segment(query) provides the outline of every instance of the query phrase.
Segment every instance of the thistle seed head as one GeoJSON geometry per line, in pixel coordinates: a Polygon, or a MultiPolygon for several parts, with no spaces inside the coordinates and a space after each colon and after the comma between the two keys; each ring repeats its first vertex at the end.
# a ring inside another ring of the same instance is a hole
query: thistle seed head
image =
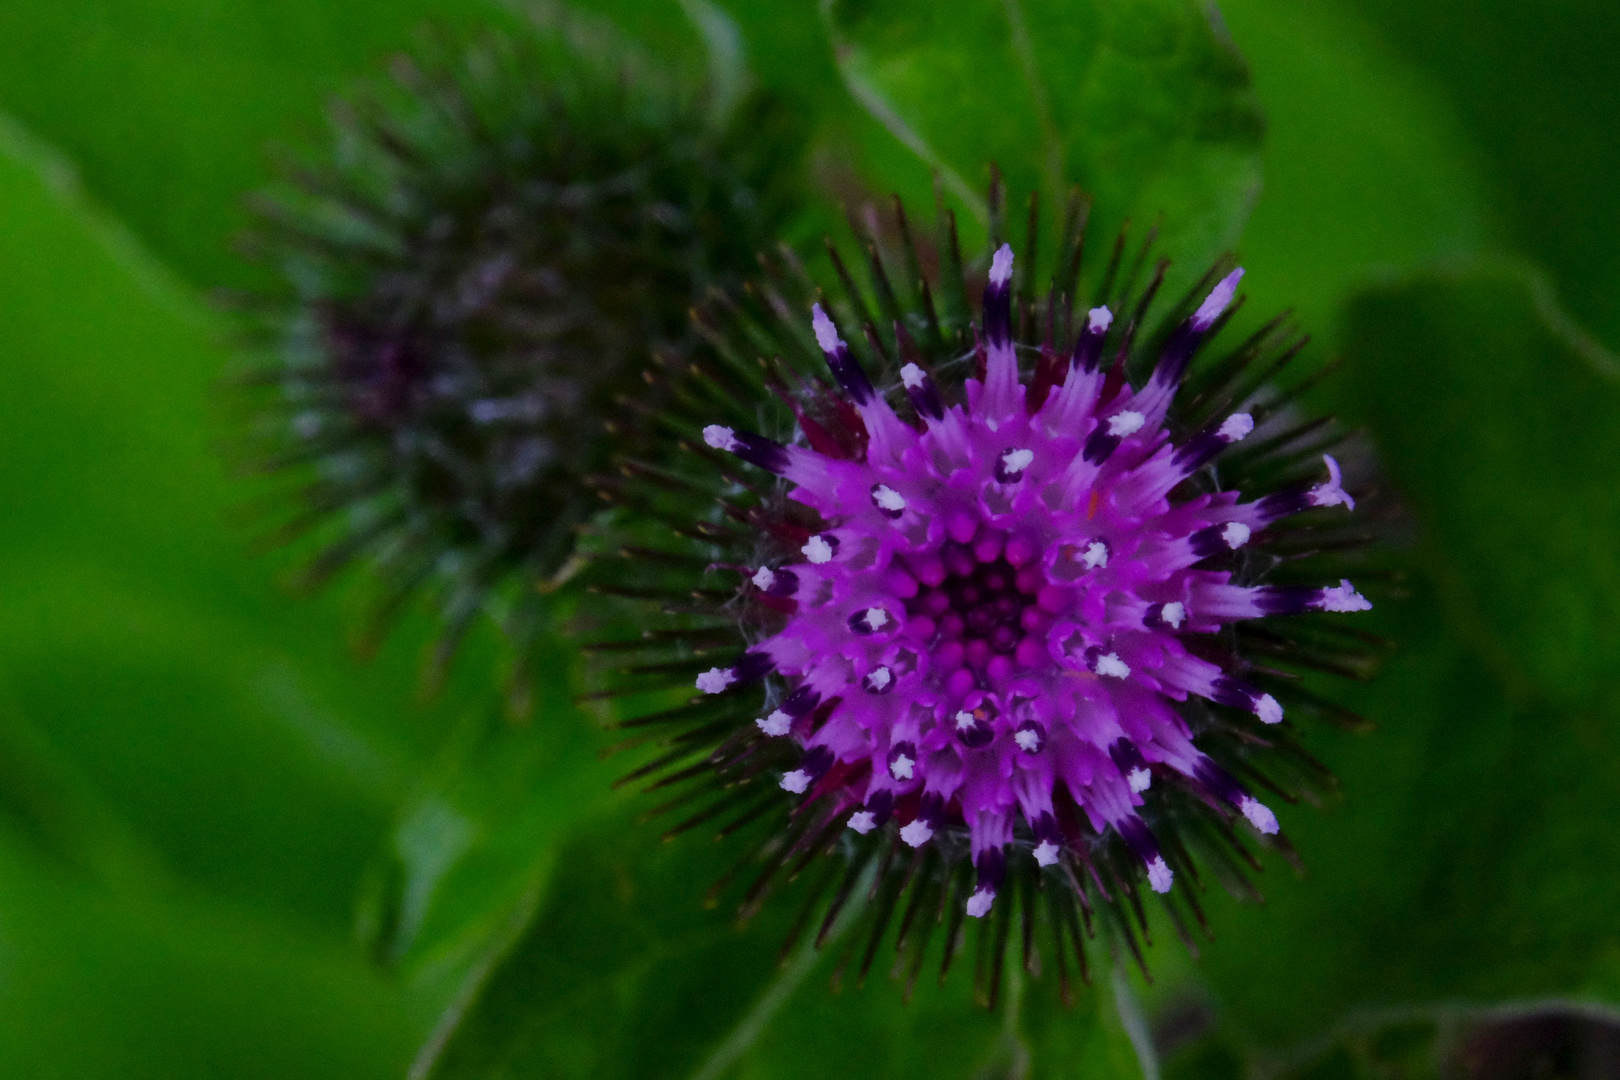
{"type": "Polygon", "coordinates": [[[335,109],[331,147],[287,166],[282,184],[258,202],[252,249],[280,280],[280,288],[244,300],[261,354],[246,456],[251,464],[287,476],[296,487],[285,535],[313,534],[305,578],[318,583],[353,563],[370,564],[375,632],[424,589],[433,595],[444,628],[435,664],[446,662],[471,620],[503,599],[508,627],[521,637],[539,622],[542,590],[574,569],[575,529],[602,506],[591,481],[615,452],[638,446],[640,414],[662,407],[662,383],[648,377],[649,365],[682,366],[695,344],[688,311],[712,288],[736,285],[790,207],[797,141],[772,103],[754,97],[720,117],[705,89],[664,71],[597,26],[585,40],[570,23],[560,30],[432,44],[394,63],[391,80],[368,87],[335,109]]]}

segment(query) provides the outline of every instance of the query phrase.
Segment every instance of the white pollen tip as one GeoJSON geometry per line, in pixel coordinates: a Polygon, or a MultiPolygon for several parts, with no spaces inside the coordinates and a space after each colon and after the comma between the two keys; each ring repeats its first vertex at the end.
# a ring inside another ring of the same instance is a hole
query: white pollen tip
{"type": "Polygon", "coordinates": [[[888,624],[889,620],[888,612],[880,607],[868,608],[864,614],[864,619],[867,626],[874,631],[879,630],[888,624]]]}
{"type": "Polygon", "coordinates": [[[1161,620],[1174,629],[1179,629],[1186,618],[1185,606],[1180,602],[1171,602],[1165,604],[1161,612],[1161,620]]]}
{"type": "Polygon", "coordinates": [[[1040,736],[1035,730],[1021,730],[1014,733],[1014,740],[1019,747],[1027,752],[1034,753],[1040,748],[1040,736]]]}
{"type": "Polygon", "coordinates": [[[881,666],[872,670],[867,677],[870,684],[874,689],[881,690],[886,688],[893,680],[892,671],[886,666],[881,666]]]}
{"type": "Polygon", "coordinates": [[[811,783],[811,775],[803,769],[797,769],[785,774],[780,781],[780,787],[790,793],[801,794],[805,792],[811,783]]]}
{"type": "Polygon", "coordinates": [[[914,848],[919,847],[933,837],[933,830],[929,824],[921,819],[917,819],[904,826],[900,831],[901,838],[905,843],[914,848]]]}
{"type": "Polygon", "coordinates": [[[774,710],[767,716],[756,721],[756,725],[767,735],[774,737],[786,736],[791,728],[792,718],[782,710],[774,710]]]}
{"type": "Polygon", "coordinates": [[[1057,845],[1049,840],[1044,840],[1034,848],[1033,855],[1038,865],[1043,867],[1053,865],[1058,861],[1059,849],[1057,845]]]}
{"type": "Polygon", "coordinates": [[[988,278],[993,285],[1000,285],[1007,283],[1012,275],[1014,255],[1010,244],[1004,243],[994,254],[988,278]]]}
{"type": "Polygon", "coordinates": [[[1207,329],[1220,315],[1230,303],[1235,294],[1237,286],[1244,273],[1243,268],[1237,268],[1218,283],[1194,314],[1191,321],[1195,329],[1201,331],[1207,329]]]}
{"type": "Polygon", "coordinates": [[[727,451],[733,450],[737,444],[734,429],[721,425],[709,425],[704,428],[703,433],[705,443],[712,448],[727,451]]]}
{"type": "Polygon", "coordinates": [[[1348,509],[1355,510],[1355,500],[1342,488],[1342,471],[1336,460],[1330,455],[1323,455],[1323,459],[1329,473],[1329,482],[1313,487],[1306,498],[1313,506],[1324,507],[1343,505],[1348,509]]]}
{"type": "Polygon", "coordinates": [[[1255,425],[1251,415],[1246,413],[1238,413],[1227,418],[1223,423],[1217,433],[1219,437],[1228,443],[1234,443],[1240,441],[1253,431],[1255,425]]]}
{"type": "Polygon", "coordinates": [[[722,692],[735,681],[735,677],[729,669],[716,667],[699,675],[696,680],[696,688],[706,693],[715,694],[722,692]]]}
{"type": "Polygon", "coordinates": [[[1269,724],[1279,723],[1283,718],[1283,709],[1271,694],[1263,694],[1255,704],[1255,713],[1262,722],[1269,724]]]}
{"type": "Polygon", "coordinates": [[[926,374],[916,363],[908,363],[901,369],[900,374],[903,385],[910,390],[922,386],[928,378],[926,374]]]}
{"type": "Polygon", "coordinates": [[[1279,824],[1274,814],[1270,809],[1251,797],[1245,797],[1240,803],[1240,809],[1246,819],[1261,833],[1267,835],[1273,835],[1279,832],[1279,824]]]}
{"type": "Polygon", "coordinates": [[[954,719],[958,730],[964,730],[972,727],[975,723],[976,719],[972,712],[965,710],[960,710],[955,714],[954,719]]]}
{"type": "Polygon", "coordinates": [[[1020,448],[1007,451],[1002,455],[1001,462],[1007,472],[1012,473],[1022,473],[1033,461],[1034,455],[1031,449],[1020,448]]]}
{"type": "Polygon", "coordinates": [[[770,568],[761,566],[750,579],[755,586],[762,590],[767,590],[775,584],[775,574],[770,568]]]}
{"type": "Polygon", "coordinates": [[[1106,543],[1099,541],[1094,541],[1088,545],[1083,555],[1082,560],[1087,569],[1094,569],[1108,566],[1108,549],[1106,543]]]}
{"type": "Polygon", "coordinates": [[[1145,425],[1145,416],[1139,412],[1127,410],[1119,413],[1110,418],[1108,422],[1108,431],[1109,435],[1123,438],[1135,434],[1145,425]]]}
{"type": "Polygon", "coordinates": [[[876,815],[870,811],[863,810],[857,812],[850,817],[848,827],[859,834],[864,835],[876,829],[876,815]]]}
{"type": "Polygon", "coordinates": [[[1230,550],[1235,550],[1247,543],[1251,536],[1251,529],[1246,524],[1239,522],[1229,522],[1224,527],[1221,534],[1223,540],[1230,550]]]}
{"type": "Polygon", "coordinates": [[[897,757],[890,766],[890,773],[896,780],[913,780],[915,763],[911,758],[902,755],[897,757]]]}
{"type": "Polygon", "coordinates": [[[1126,777],[1129,788],[1134,793],[1140,794],[1150,788],[1152,781],[1152,773],[1146,768],[1139,766],[1130,770],[1126,777]]]}
{"type": "Polygon", "coordinates": [[[873,497],[876,504],[880,509],[893,512],[897,512],[905,510],[907,503],[903,496],[892,488],[885,485],[880,485],[873,491],[873,497]]]}
{"type": "Polygon", "coordinates": [[[833,556],[833,549],[826,539],[819,535],[815,535],[801,548],[802,552],[811,563],[822,564],[829,562],[833,556]]]}
{"type": "Polygon", "coordinates": [[[1089,310],[1087,324],[1088,330],[1095,332],[1106,332],[1111,325],[1114,317],[1109,308],[1103,306],[1089,310]]]}
{"type": "Polygon", "coordinates": [[[1343,578],[1339,586],[1322,590],[1322,595],[1318,603],[1320,610],[1330,612],[1353,612],[1370,610],[1373,605],[1356,591],[1349,580],[1343,578]]]}
{"type": "Polygon", "coordinates": [[[825,353],[833,353],[843,344],[832,321],[819,304],[813,305],[812,314],[812,324],[818,344],[825,353]]]}
{"type": "Polygon", "coordinates": [[[1098,675],[1123,679],[1129,677],[1131,669],[1116,653],[1102,654],[1097,658],[1095,670],[1098,675]]]}
{"type": "Polygon", "coordinates": [[[977,918],[981,918],[990,912],[996,895],[994,891],[981,887],[967,900],[966,911],[968,915],[977,918]]]}
{"type": "Polygon", "coordinates": [[[1147,865],[1149,884],[1153,891],[1159,893],[1165,893],[1169,891],[1173,882],[1173,873],[1167,865],[1161,855],[1156,857],[1147,865]]]}

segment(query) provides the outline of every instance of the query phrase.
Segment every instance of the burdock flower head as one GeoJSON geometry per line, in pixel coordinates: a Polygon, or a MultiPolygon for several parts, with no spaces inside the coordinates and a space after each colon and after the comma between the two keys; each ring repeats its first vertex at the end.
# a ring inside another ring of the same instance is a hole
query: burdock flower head
{"type": "Polygon", "coordinates": [[[439,42],[395,63],[392,81],[371,87],[336,109],[332,152],[287,165],[285,183],[262,202],[253,248],[284,282],[280,291],[247,300],[269,360],[259,368],[249,463],[291,476],[300,489],[284,532],[318,536],[305,576],[318,583],[356,560],[372,565],[374,630],[425,587],[434,592],[444,629],[438,660],[446,660],[470,621],[504,588],[513,630],[532,630],[538,611],[537,586],[571,569],[575,529],[598,505],[583,478],[606,466],[613,449],[635,445],[636,424],[610,431],[620,398],[649,393],[639,373],[655,351],[679,361],[695,342],[687,312],[709,289],[738,283],[786,215],[796,140],[769,102],[751,97],[723,110],[725,96],[659,68],[605,28],[549,8],[552,23],[519,38],[490,34],[468,43],[439,42]]]}
{"type": "MultiPolygon", "coordinates": [[[[876,897],[890,872],[914,889],[933,872],[939,911],[986,917],[1009,888],[1009,869],[1050,882],[1051,926],[1061,942],[1077,903],[1133,897],[1137,881],[1162,894],[1195,872],[1191,854],[1244,847],[1237,821],[1262,837],[1278,837],[1279,820],[1261,796],[1268,788],[1287,798],[1312,778],[1312,762],[1292,743],[1292,712],[1329,713],[1286,669],[1322,665],[1331,639],[1274,625],[1278,616],[1361,611],[1371,606],[1347,579],[1314,580],[1308,552],[1328,546],[1355,504],[1335,457],[1321,453],[1323,424],[1292,422],[1290,396],[1270,388],[1278,363],[1245,377],[1250,360],[1287,361],[1302,344],[1274,321],[1186,386],[1190,364],[1230,316],[1243,270],[1218,268],[1140,344],[1165,266],[1139,296],[1117,282],[1120,249],[1091,303],[1075,304],[1080,241],[1075,205],[1052,293],[1035,304],[1008,244],[994,246],[971,339],[935,309],[927,281],[914,286],[915,308],[901,309],[882,258],[874,255],[873,291],[888,317],[872,317],[854,289],[841,326],[820,302],[797,311],[778,293],[771,298],[784,318],[806,323],[837,391],[782,374],[782,392],[797,414],[797,435],[782,442],[724,417],[701,428],[703,443],[773,479],[764,486],[743,471],[726,494],[747,531],[716,560],[738,576],[736,597],[720,605],[747,644],[739,657],[696,672],[697,700],[677,716],[710,726],[711,743],[677,735],[663,769],[701,748],[731,807],[750,803],[768,775],[788,822],[763,844],[767,875],[824,851],[844,851],[876,897]]],[[[729,535],[717,521],[691,535],[724,541],[729,535]]],[[[949,274],[956,234],[948,226],[942,245],[949,274]]],[[[702,642],[691,604],[683,605],[689,635],[702,642]]],[[[902,258],[915,254],[902,223],[902,258]]]]}

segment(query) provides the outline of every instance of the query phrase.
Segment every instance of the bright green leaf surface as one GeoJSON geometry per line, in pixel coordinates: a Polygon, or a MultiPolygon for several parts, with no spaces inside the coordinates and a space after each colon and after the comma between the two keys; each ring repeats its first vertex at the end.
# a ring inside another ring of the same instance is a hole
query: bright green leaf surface
{"type": "Polygon", "coordinates": [[[1249,62],[1267,125],[1263,188],[1237,250],[1249,272],[1243,284],[1254,310],[1266,315],[1292,307],[1303,327],[1318,338],[1331,337],[1340,304],[1367,281],[1436,261],[1478,254],[1491,234],[1493,214],[1477,157],[1439,89],[1406,67],[1371,27],[1326,0],[1224,0],[1220,7],[1234,40],[1249,62]]]}
{"type": "MultiPolygon", "coordinates": [[[[979,199],[987,163],[999,163],[1016,198],[1039,188],[1049,211],[1074,183],[1097,198],[1096,236],[1109,238],[1127,218],[1141,226],[1163,218],[1162,248],[1181,261],[1181,274],[1195,278],[1209,260],[1235,242],[1257,187],[1261,121],[1244,63],[1207,6],[1173,0],[1116,4],[1012,0],[950,5],[884,0],[830,4],[827,24],[841,73],[851,92],[887,133],[892,146],[885,153],[866,139],[870,166],[892,184],[923,172],[922,180],[904,181],[919,205],[926,205],[926,168],[939,168],[952,192],[965,201],[979,199]],[[912,156],[909,164],[895,153],[902,148],[912,156]]],[[[1022,202],[1015,203],[1011,239],[1021,240],[1022,202]]]]}
{"type": "MultiPolygon", "coordinates": [[[[415,649],[404,644],[369,669],[357,669],[342,649],[344,619],[334,604],[311,605],[279,594],[243,552],[248,535],[227,523],[243,493],[227,484],[212,444],[212,384],[223,361],[211,327],[194,304],[74,191],[53,161],[10,129],[0,174],[0,351],[6,356],[5,394],[0,396],[0,480],[16,497],[0,531],[8,602],[0,619],[0,689],[11,709],[103,794],[180,875],[254,904],[287,905],[341,934],[350,918],[355,877],[410,779],[411,759],[436,742],[445,719],[415,701],[415,649]]],[[[469,693],[457,687],[442,708],[469,693]]]]}
{"type": "Polygon", "coordinates": [[[227,241],[245,224],[241,197],[264,183],[267,151],[272,142],[321,134],[320,116],[328,98],[364,73],[376,73],[389,53],[406,46],[425,21],[459,27],[511,18],[507,9],[486,0],[408,0],[402,3],[252,3],[235,0],[201,3],[190,0],[69,0],[63,3],[9,3],[0,8],[0,107],[76,160],[91,190],[178,271],[202,286],[243,280],[242,262],[231,254],[227,241]]]}

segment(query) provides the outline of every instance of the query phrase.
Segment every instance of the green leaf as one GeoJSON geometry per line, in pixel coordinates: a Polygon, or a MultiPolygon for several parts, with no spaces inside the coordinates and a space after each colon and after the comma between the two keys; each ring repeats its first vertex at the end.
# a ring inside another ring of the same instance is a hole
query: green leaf
{"type": "MultiPolygon", "coordinates": [[[[869,132],[862,139],[868,172],[900,187],[918,207],[929,205],[927,170],[939,170],[952,194],[982,219],[985,170],[992,161],[1002,168],[1016,197],[1039,189],[1050,215],[1074,183],[1097,198],[1093,236],[1108,238],[1128,219],[1142,226],[1162,219],[1161,248],[1180,261],[1179,274],[1190,281],[1236,240],[1259,184],[1258,154],[1263,126],[1246,66],[1206,5],[1173,0],[1120,3],[1059,3],[1054,0],[984,0],[945,7],[909,0],[851,0],[825,5],[828,29],[841,76],[850,92],[888,136],[880,141],[869,132]]],[[[1014,206],[1010,238],[1016,245],[1023,237],[1021,203],[1014,206]]]]}
{"type": "Polygon", "coordinates": [[[560,852],[572,829],[610,802],[616,763],[603,759],[608,734],[571,704],[579,653],[570,642],[542,638],[536,657],[538,716],[516,722],[496,707],[472,712],[454,732],[399,809],[390,844],[374,865],[362,914],[363,929],[379,959],[398,968],[407,980],[446,1005],[438,1026],[450,1031],[466,1006],[466,995],[478,993],[489,973],[536,914],[537,906],[552,884],[560,852]]]}
{"type": "Polygon", "coordinates": [[[1243,284],[1253,310],[1266,315],[1292,307],[1306,332],[1331,338],[1342,302],[1366,283],[1439,260],[1478,255],[1495,231],[1490,184],[1443,93],[1380,40],[1375,30],[1331,3],[1288,0],[1222,0],[1220,8],[1235,41],[1249,61],[1268,126],[1263,158],[1264,186],[1237,250],[1248,272],[1243,284]]]}
{"type": "Polygon", "coordinates": [[[782,952],[801,905],[794,892],[772,897],[756,920],[739,927],[730,906],[704,907],[703,892],[729,868],[738,851],[693,834],[665,844],[624,806],[576,832],[551,871],[551,886],[527,928],[489,973],[481,992],[442,1041],[425,1049],[414,1074],[445,1080],[496,1076],[758,1078],[860,1075],[922,1078],[1021,1075],[1033,1061],[1036,1075],[1102,1077],[1137,1075],[1137,1058],[1113,1007],[1107,983],[1085,990],[1072,1011],[1056,1003],[1055,981],[1012,972],[1001,1010],[989,1013],[972,1002],[973,973],[960,965],[942,988],[925,973],[910,1004],[886,976],[890,953],[880,950],[868,984],[853,987],[859,953],[834,994],[828,983],[841,957],[866,943],[846,935],[853,905],[819,952],[808,940],[782,952]]]}
{"type": "Polygon", "coordinates": [[[1418,5],[1392,0],[1356,0],[1355,6],[1408,62],[1421,69],[1446,95],[1493,182],[1506,241],[1512,248],[1547,268],[1558,291],[1577,318],[1593,328],[1611,347],[1620,346],[1620,227],[1620,195],[1611,179],[1620,169],[1620,144],[1614,137],[1613,119],[1620,108],[1620,25],[1612,5],[1601,0],[1562,0],[1481,6],[1468,0],[1444,0],[1418,5]]]}
{"type": "Polygon", "coordinates": [[[1315,748],[1343,781],[1344,804],[1326,815],[1302,810],[1283,817],[1310,870],[1302,880],[1266,874],[1267,905],[1249,910],[1216,903],[1217,935],[1200,972],[1235,1031],[1265,1046],[1292,1045],[1356,1009],[1559,996],[1613,998],[1620,992],[1620,932],[1612,915],[1620,901],[1620,839],[1611,825],[1620,812],[1620,705],[1611,676],[1620,658],[1620,388],[1614,361],[1549,318],[1545,292],[1516,267],[1488,266],[1370,289],[1349,308],[1345,335],[1348,364],[1337,393],[1344,413],[1366,424],[1389,480],[1413,520],[1411,595],[1379,605],[1375,628],[1399,642],[1399,651],[1377,682],[1337,696],[1382,725],[1374,735],[1321,737],[1315,748]]]}
{"type": "Polygon", "coordinates": [[[326,100],[363,72],[376,71],[389,53],[406,46],[424,22],[460,26],[512,21],[511,12],[487,0],[430,0],[328,4],[292,0],[271,5],[229,0],[200,5],[182,0],[122,4],[85,0],[51,3],[34,1],[7,4],[0,14],[0,107],[76,161],[88,187],[168,263],[196,284],[243,282],[245,266],[230,250],[229,241],[245,224],[241,198],[266,179],[266,151],[271,141],[321,133],[320,116],[326,100]]]}
{"type": "Polygon", "coordinates": [[[224,363],[215,327],[202,307],[82,194],[61,161],[6,121],[0,124],[0,225],[0,352],[6,356],[7,393],[0,396],[0,480],[13,497],[0,530],[0,576],[9,600],[0,613],[0,696],[7,714],[160,855],[162,864],[193,886],[306,919],[337,936],[349,931],[356,881],[419,762],[436,745],[453,712],[487,691],[457,683],[434,708],[415,699],[418,626],[368,668],[357,668],[341,647],[346,618],[335,599],[313,604],[286,596],[268,582],[270,568],[244,557],[249,534],[229,521],[247,492],[230,484],[211,445],[214,403],[209,387],[224,363]]]}
{"type": "Polygon", "coordinates": [[[30,848],[16,845],[10,827],[0,827],[0,1058],[0,1071],[8,1076],[94,1080],[161,1080],[177,1076],[226,1076],[243,1080],[281,1080],[286,1077],[382,1080],[402,1073],[416,1032],[409,1001],[344,953],[285,935],[277,925],[178,897],[120,899],[62,877],[37,863],[30,848]]]}

